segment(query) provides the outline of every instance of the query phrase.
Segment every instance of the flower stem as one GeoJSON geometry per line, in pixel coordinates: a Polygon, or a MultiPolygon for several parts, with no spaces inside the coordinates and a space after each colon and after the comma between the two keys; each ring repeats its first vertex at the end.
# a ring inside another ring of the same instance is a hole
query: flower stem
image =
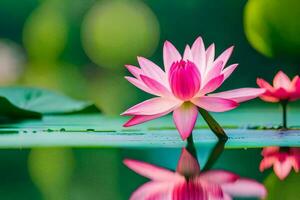
{"type": "Polygon", "coordinates": [[[199,111],[202,116],[208,125],[210,129],[211,129],[218,138],[220,140],[227,141],[228,139],[228,137],[223,129],[213,117],[205,110],[201,108],[199,108],[199,111]]]}
{"type": "Polygon", "coordinates": [[[287,103],[289,102],[285,101],[281,101],[282,111],[282,127],[283,129],[287,129],[287,103]]]}

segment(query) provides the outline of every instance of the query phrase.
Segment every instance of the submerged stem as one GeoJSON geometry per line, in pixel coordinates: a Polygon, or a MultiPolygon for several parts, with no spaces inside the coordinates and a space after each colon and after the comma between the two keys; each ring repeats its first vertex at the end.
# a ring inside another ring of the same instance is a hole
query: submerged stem
{"type": "Polygon", "coordinates": [[[285,101],[281,101],[282,111],[282,125],[283,129],[287,129],[287,103],[289,102],[285,101]]]}
{"type": "Polygon", "coordinates": [[[203,171],[206,171],[211,169],[211,168],[220,156],[224,150],[224,148],[226,141],[222,140],[219,140],[217,144],[214,147],[203,169],[203,171]]]}
{"type": "Polygon", "coordinates": [[[192,134],[190,134],[190,135],[187,139],[187,144],[186,149],[195,159],[196,160],[198,161],[197,157],[197,153],[194,143],[192,134]]]}
{"type": "Polygon", "coordinates": [[[223,129],[213,117],[205,110],[201,108],[199,108],[199,111],[202,116],[208,125],[210,129],[211,129],[218,138],[220,140],[227,141],[228,139],[228,137],[223,129]]]}
{"type": "MultiPolygon", "coordinates": [[[[208,159],[203,169],[203,171],[206,171],[211,169],[211,168],[218,159],[224,150],[225,145],[226,141],[227,140],[219,140],[214,147],[211,153],[210,154],[208,159]]],[[[194,143],[192,133],[187,139],[187,143],[186,150],[192,155],[194,159],[198,162],[197,153],[194,143]]]]}

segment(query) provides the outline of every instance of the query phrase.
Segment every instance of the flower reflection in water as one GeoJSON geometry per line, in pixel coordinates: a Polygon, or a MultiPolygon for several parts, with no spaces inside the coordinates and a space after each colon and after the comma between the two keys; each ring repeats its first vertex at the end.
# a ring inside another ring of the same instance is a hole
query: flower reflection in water
{"type": "Polygon", "coordinates": [[[292,168],[297,172],[299,172],[300,166],[300,148],[294,147],[265,147],[262,152],[262,156],[264,157],[260,164],[260,171],[264,171],[266,168],[270,168],[272,165],[274,171],[278,178],[282,180],[286,178],[289,174],[292,168]]]}
{"type": "Polygon", "coordinates": [[[137,173],[152,180],[146,183],[137,189],[132,195],[130,199],[135,200],[194,200],[198,199],[203,200],[229,200],[233,197],[257,197],[262,198],[266,196],[266,190],[264,186],[254,180],[240,177],[240,176],[231,172],[223,170],[214,170],[200,171],[200,167],[194,152],[189,147],[182,149],[181,155],[175,172],[171,171],[167,169],[152,165],[147,163],[129,159],[124,160],[125,165],[137,173]]]}

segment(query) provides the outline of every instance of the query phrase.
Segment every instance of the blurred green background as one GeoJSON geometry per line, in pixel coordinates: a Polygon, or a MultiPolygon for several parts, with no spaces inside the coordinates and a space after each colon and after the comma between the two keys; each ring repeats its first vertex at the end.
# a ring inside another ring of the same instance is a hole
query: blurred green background
{"type": "MultiPolygon", "coordinates": [[[[0,86],[17,85],[36,86],[60,91],[75,98],[93,100],[105,114],[117,115],[129,106],[150,97],[125,81],[124,77],[127,73],[123,64],[137,64],[136,56],[144,56],[162,66],[162,45],[165,40],[169,40],[182,52],[186,43],[191,44],[197,36],[202,36],[206,46],[215,42],[218,54],[231,45],[236,47],[229,63],[240,63],[239,67],[219,90],[257,85],[255,81],[257,77],[262,77],[270,81],[277,71],[281,69],[291,76],[299,74],[300,38],[300,2],[296,0],[233,0],[229,1],[209,0],[163,0],[44,0],[0,0],[0,86]]],[[[136,186],[136,183],[124,188],[128,181],[143,183],[143,179],[132,180],[137,176],[125,174],[129,171],[120,164],[124,154],[128,157],[126,150],[112,149],[36,149],[31,151],[27,150],[0,150],[0,199],[47,199],[51,200],[70,199],[125,199],[136,186]]],[[[261,175],[256,172],[256,177],[261,179],[261,175]]],[[[242,171],[243,165],[235,171],[242,171]]],[[[254,155],[258,158],[258,150],[254,155]]]]}
{"type": "Polygon", "coordinates": [[[166,1],[144,0],[146,1],[132,0],[26,0],[21,1],[7,0],[1,0],[0,5],[0,85],[25,85],[42,87],[57,90],[77,98],[93,100],[107,114],[118,114],[130,105],[149,97],[125,81],[123,77],[127,74],[123,64],[137,64],[136,56],[144,56],[162,66],[162,45],[165,40],[171,40],[182,52],[186,43],[191,44],[197,36],[202,36],[207,46],[214,42],[218,54],[231,45],[236,47],[230,62],[241,64],[229,80],[224,84],[220,90],[247,86],[255,86],[256,77],[263,77],[270,80],[279,69],[283,69],[286,73],[292,76],[299,72],[300,39],[299,0],[236,0],[228,1],[194,0],[184,1],[180,0],[166,1]]]}

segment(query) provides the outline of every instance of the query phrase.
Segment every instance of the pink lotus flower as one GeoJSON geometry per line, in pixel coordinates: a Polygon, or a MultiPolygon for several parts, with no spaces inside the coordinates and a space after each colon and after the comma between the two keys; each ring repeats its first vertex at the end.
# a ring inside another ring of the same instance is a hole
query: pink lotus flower
{"type": "Polygon", "coordinates": [[[266,190],[263,185],[253,180],[242,178],[235,174],[224,170],[212,170],[204,172],[200,172],[200,168],[196,159],[185,149],[183,149],[178,164],[176,172],[146,163],[127,159],[123,161],[125,165],[137,173],[152,180],[146,183],[140,187],[131,195],[130,200],[194,200],[198,199],[205,200],[229,200],[233,197],[266,197],[266,190]]]}
{"type": "Polygon", "coordinates": [[[187,45],[182,57],[175,47],[168,40],[164,44],[163,53],[164,67],[165,71],[149,60],[142,57],[138,57],[138,61],[141,68],[130,65],[126,65],[127,69],[131,72],[134,77],[124,77],[130,82],[137,87],[157,97],[145,101],[136,105],[125,111],[122,115],[133,116],[124,126],[127,127],[142,123],[168,114],[173,111],[173,115],[174,123],[184,141],[191,133],[195,125],[198,114],[198,107],[214,112],[222,112],[234,109],[242,102],[255,98],[264,92],[264,89],[250,88],[242,88],[214,94],[210,94],[222,85],[222,84],[231,74],[236,68],[238,64],[233,64],[225,68],[227,62],[232,52],[233,47],[228,48],[220,56],[215,59],[215,48],[214,44],[210,45],[206,50],[200,36],[194,43],[191,48],[187,45]]]}
{"type": "Polygon", "coordinates": [[[262,88],[266,89],[265,93],[260,96],[261,99],[268,102],[292,101],[294,101],[300,98],[300,80],[299,76],[295,76],[292,81],[289,78],[284,72],[280,71],[275,75],[275,76],[273,80],[273,86],[272,86],[267,82],[263,79],[259,78],[257,80],[257,84],[262,88]]]}
{"type": "Polygon", "coordinates": [[[272,166],[275,173],[278,177],[278,178],[282,180],[286,178],[290,172],[293,167],[296,172],[299,172],[300,166],[300,148],[290,148],[270,147],[265,147],[262,152],[262,156],[264,157],[260,164],[260,168],[259,166],[260,171],[264,171],[266,168],[270,168],[272,166]]]}
{"type": "Polygon", "coordinates": [[[287,127],[287,103],[290,101],[294,101],[298,99],[300,99],[300,80],[299,76],[295,76],[292,81],[289,78],[286,74],[281,71],[279,71],[274,78],[273,82],[273,86],[272,86],[264,80],[260,78],[257,79],[257,84],[262,88],[266,89],[265,93],[264,93],[259,97],[263,100],[269,102],[280,102],[282,107],[283,116],[283,120],[282,125],[285,130],[287,127]]]}

